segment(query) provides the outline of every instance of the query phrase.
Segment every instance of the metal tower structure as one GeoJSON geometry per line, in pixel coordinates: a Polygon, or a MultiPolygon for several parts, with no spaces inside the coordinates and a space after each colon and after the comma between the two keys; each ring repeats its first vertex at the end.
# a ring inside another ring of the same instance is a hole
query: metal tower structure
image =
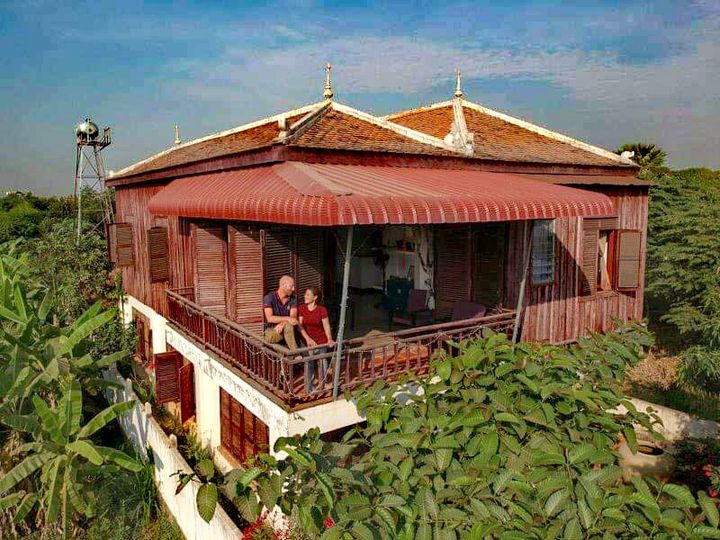
{"type": "Polygon", "coordinates": [[[83,189],[88,188],[100,194],[103,215],[101,221],[106,227],[113,222],[113,210],[111,197],[105,186],[106,174],[102,154],[102,150],[111,144],[111,131],[109,127],[104,128],[101,136],[98,126],[88,117],[85,121],[77,125],[75,129],[76,143],[76,155],[74,193],[77,203],[77,241],[81,237],[83,215],[82,204],[83,189]]]}

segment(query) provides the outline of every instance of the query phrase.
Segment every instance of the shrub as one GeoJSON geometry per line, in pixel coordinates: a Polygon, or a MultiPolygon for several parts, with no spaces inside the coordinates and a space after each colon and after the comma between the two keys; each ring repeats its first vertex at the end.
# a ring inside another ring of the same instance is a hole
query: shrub
{"type": "Polygon", "coordinates": [[[433,372],[427,377],[410,376],[394,386],[380,382],[354,396],[368,423],[350,434],[340,443],[324,442],[316,429],[303,436],[278,440],[275,449],[288,455],[273,467],[251,467],[235,475],[236,500],[244,517],[252,522],[260,512],[258,501],[268,508],[278,505],[288,515],[296,508],[303,529],[327,538],[455,538],[587,538],[688,537],[712,534],[719,521],[715,507],[701,502],[702,509],[687,488],[650,479],[636,479],[633,485],[624,485],[615,447],[622,433],[634,451],[637,447],[633,422],[652,432],[653,419],[624,400],[621,387],[624,369],[637,362],[650,342],[647,332],[634,325],[612,334],[583,339],[577,347],[561,347],[539,344],[511,344],[504,335],[493,335],[473,343],[460,345],[432,361],[433,372]],[[630,411],[627,416],[617,417],[608,411],[622,404],[630,411]],[[350,456],[361,445],[369,450],[351,460],[350,456]]]}

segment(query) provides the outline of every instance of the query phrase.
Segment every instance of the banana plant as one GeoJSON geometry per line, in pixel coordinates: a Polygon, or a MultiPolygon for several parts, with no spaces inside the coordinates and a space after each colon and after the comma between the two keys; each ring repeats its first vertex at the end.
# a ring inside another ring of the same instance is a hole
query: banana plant
{"type": "Polygon", "coordinates": [[[138,473],[142,467],[135,459],[116,449],[98,445],[92,441],[91,437],[113,420],[133,408],[135,402],[125,402],[108,406],[82,426],[82,390],[79,382],[71,375],[61,382],[61,397],[55,406],[36,395],[32,396],[33,413],[24,415],[8,415],[1,418],[2,423],[13,429],[27,433],[30,441],[19,446],[14,453],[24,459],[0,478],[0,508],[15,508],[14,520],[18,523],[25,519],[37,504],[43,509],[48,526],[53,526],[59,517],[64,538],[69,538],[73,517],[78,514],[91,518],[95,512],[93,492],[97,479],[110,476],[121,467],[138,473]]]}

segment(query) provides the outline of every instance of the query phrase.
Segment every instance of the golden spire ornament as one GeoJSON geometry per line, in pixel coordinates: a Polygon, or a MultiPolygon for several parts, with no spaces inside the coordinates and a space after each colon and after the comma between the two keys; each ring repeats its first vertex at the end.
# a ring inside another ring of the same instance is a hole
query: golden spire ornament
{"type": "Polygon", "coordinates": [[[454,94],[455,98],[461,98],[463,97],[463,93],[461,87],[461,74],[460,70],[456,70],[456,88],[454,94]]]}
{"type": "Polygon", "coordinates": [[[331,79],[331,75],[332,65],[328,62],[325,69],[325,84],[324,89],[323,96],[325,100],[331,100],[334,95],[332,88],[331,79]]]}

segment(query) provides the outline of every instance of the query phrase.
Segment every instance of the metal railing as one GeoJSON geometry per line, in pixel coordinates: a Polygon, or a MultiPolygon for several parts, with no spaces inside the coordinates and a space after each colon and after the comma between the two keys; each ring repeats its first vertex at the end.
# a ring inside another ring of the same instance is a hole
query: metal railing
{"type": "MultiPolygon", "coordinates": [[[[166,290],[170,322],[203,345],[206,349],[223,359],[290,406],[327,398],[332,395],[335,364],[334,347],[321,352],[307,348],[292,351],[282,346],[266,343],[262,336],[222,316],[212,314],[192,300],[192,289],[166,290]]],[[[450,343],[478,337],[484,329],[508,333],[512,331],[515,311],[504,310],[499,313],[479,318],[436,324],[381,334],[377,336],[344,340],[340,362],[340,389],[344,391],[371,384],[378,380],[392,381],[407,373],[412,372],[422,375],[428,372],[430,356],[439,349],[451,347],[450,343]]]]}

